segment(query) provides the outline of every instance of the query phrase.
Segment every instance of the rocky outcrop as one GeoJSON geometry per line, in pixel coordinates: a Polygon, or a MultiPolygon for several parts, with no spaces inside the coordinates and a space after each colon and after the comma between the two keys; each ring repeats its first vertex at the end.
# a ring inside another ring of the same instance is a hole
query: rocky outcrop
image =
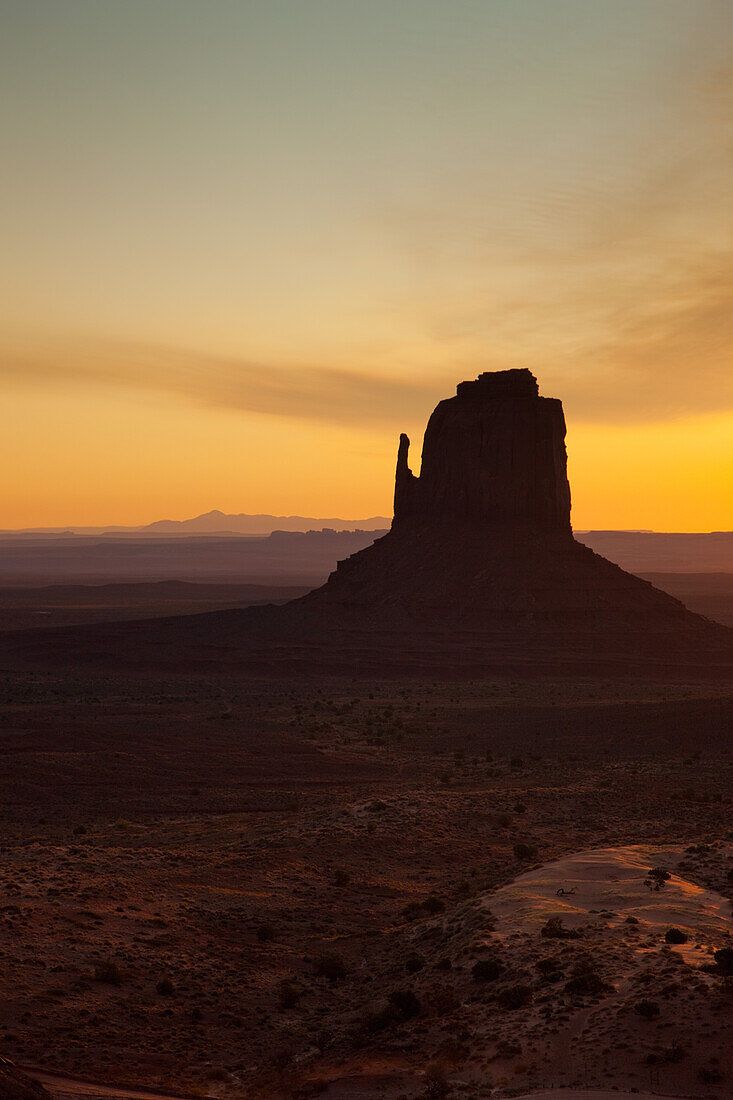
{"type": "Polygon", "coordinates": [[[456,396],[439,403],[429,420],[425,434],[420,476],[415,478],[408,466],[409,439],[401,435],[397,463],[393,528],[399,529],[409,525],[481,527],[499,534],[523,530],[529,533],[570,534],[570,491],[566,471],[565,424],[561,401],[539,397],[537,381],[528,369],[481,374],[475,381],[458,384],[456,396]]]}

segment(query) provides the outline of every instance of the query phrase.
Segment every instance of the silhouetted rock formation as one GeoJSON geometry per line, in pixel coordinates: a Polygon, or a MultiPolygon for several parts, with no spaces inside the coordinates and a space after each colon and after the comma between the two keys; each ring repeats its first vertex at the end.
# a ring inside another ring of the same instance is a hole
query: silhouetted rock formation
{"type": "Polygon", "coordinates": [[[286,605],[219,612],[194,617],[80,628],[73,632],[43,631],[44,638],[6,637],[3,665],[94,662],[100,665],[265,671],[414,675],[436,677],[503,675],[657,675],[665,679],[696,677],[733,680],[733,631],[691,613],[677,600],[614,565],[574,539],[570,525],[570,492],[566,473],[565,426],[561,402],[540,397],[533,374],[525,370],[482,374],[476,381],[460,383],[456,396],[440,403],[427,423],[419,478],[408,466],[409,439],[401,435],[396,469],[394,521],[390,532],[339,564],[324,586],[286,605]]]}
{"type": "Polygon", "coordinates": [[[524,626],[568,626],[573,623],[600,630],[624,622],[641,631],[655,621],[680,622],[693,618],[681,603],[598,556],[573,538],[570,522],[570,490],[566,471],[565,424],[561,401],[540,397],[536,380],[528,369],[481,374],[476,381],[459,383],[456,396],[438,403],[425,432],[420,477],[414,476],[408,465],[409,438],[400,436],[396,473],[394,521],[390,533],[339,564],[326,585],[291,606],[310,610],[321,609],[334,623],[358,619],[395,628],[488,630],[524,626]]]}
{"type": "Polygon", "coordinates": [[[458,384],[456,397],[441,401],[431,416],[425,434],[420,478],[414,477],[408,466],[409,439],[401,435],[396,474],[394,528],[412,524],[427,524],[432,528],[457,524],[489,528],[503,534],[510,530],[570,534],[570,490],[566,473],[565,424],[561,401],[539,397],[536,378],[526,369],[481,374],[476,381],[458,384]]]}

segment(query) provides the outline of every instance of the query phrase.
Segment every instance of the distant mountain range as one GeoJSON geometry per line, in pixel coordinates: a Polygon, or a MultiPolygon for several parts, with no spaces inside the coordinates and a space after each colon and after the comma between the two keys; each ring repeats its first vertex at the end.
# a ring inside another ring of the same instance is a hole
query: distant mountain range
{"type": "Polygon", "coordinates": [[[356,520],[346,520],[336,517],[322,518],[295,516],[276,516],[265,514],[226,514],[218,510],[213,510],[187,520],[159,520],[150,524],[136,527],[116,526],[85,527],[72,525],[55,528],[29,528],[18,530],[0,530],[0,537],[18,535],[47,536],[70,535],[90,536],[101,535],[133,536],[137,537],[169,535],[233,535],[266,536],[276,530],[294,532],[328,529],[343,531],[365,531],[384,530],[390,526],[391,518],[379,516],[356,520]]]}

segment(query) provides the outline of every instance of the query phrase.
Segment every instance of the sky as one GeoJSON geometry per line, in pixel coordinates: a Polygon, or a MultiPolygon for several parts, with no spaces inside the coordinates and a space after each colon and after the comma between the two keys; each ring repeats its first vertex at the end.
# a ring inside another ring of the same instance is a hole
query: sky
{"type": "Polygon", "coordinates": [[[527,366],[565,407],[575,528],[733,529],[733,6],[730,0],[150,0],[0,0],[0,232],[1,528],[79,524],[135,524],[209,511],[365,517],[390,514],[398,435],[407,430],[417,453],[429,412],[461,380],[487,370],[527,366]]]}

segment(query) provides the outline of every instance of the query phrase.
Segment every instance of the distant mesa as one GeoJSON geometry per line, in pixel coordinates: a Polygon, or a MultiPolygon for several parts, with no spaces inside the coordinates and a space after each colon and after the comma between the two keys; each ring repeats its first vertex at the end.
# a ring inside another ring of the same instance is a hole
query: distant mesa
{"type": "Polygon", "coordinates": [[[304,532],[326,529],[342,531],[363,531],[384,530],[390,526],[390,518],[382,516],[377,516],[354,520],[347,520],[336,517],[319,518],[294,515],[282,516],[242,513],[228,514],[218,510],[213,510],[186,520],[159,520],[143,526],[111,526],[91,527],[68,525],[62,528],[28,528],[16,530],[0,530],[0,538],[24,536],[41,537],[118,535],[140,538],[154,536],[161,537],[189,535],[225,535],[266,536],[275,531],[304,532]]]}

